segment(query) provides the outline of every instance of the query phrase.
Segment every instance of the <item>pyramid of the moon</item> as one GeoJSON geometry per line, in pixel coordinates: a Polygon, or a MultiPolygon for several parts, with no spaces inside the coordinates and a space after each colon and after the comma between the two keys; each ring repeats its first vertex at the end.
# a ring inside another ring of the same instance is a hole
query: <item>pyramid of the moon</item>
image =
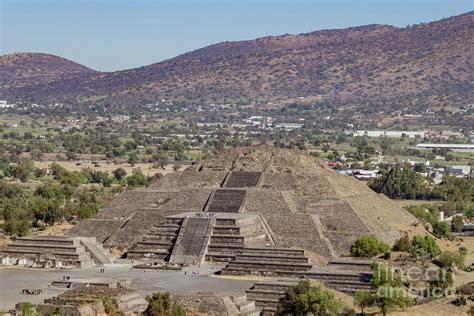
{"type": "Polygon", "coordinates": [[[230,248],[238,236],[240,242],[250,245],[269,245],[282,248],[300,248],[326,258],[337,257],[349,254],[351,245],[359,235],[374,235],[389,243],[398,238],[397,225],[413,223],[416,219],[383,195],[374,193],[366,184],[351,177],[342,176],[327,168],[317,159],[301,151],[264,147],[248,147],[228,150],[183,171],[164,176],[147,189],[127,190],[116,197],[94,218],[81,221],[68,232],[67,236],[92,237],[110,247],[116,247],[138,253],[140,249],[157,248],[154,255],[183,257],[203,255],[203,251],[212,251],[213,241],[216,249],[230,248]],[[167,251],[177,239],[181,248],[167,251]]]}

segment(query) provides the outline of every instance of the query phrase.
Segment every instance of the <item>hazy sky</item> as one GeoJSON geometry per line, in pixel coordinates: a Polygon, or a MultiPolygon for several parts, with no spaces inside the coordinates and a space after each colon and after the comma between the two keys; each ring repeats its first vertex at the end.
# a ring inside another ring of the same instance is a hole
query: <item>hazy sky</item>
{"type": "Polygon", "coordinates": [[[167,59],[188,51],[221,41],[250,39],[264,36],[291,33],[297,34],[321,29],[338,28],[376,23],[399,26],[427,22],[473,10],[473,0],[315,0],[169,0],[26,0],[0,0],[0,53],[25,52],[43,52],[62,56],[98,70],[106,71],[137,67],[167,59]]]}

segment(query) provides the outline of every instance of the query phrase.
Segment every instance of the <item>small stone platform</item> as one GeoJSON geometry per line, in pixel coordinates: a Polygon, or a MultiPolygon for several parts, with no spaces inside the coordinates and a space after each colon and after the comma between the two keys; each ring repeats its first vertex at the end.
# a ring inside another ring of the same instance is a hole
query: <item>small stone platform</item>
{"type": "Polygon", "coordinates": [[[20,265],[28,267],[43,268],[81,268],[104,264],[110,262],[110,257],[108,251],[94,238],[83,238],[79,237],[73,238],[61,236],[38,236],[34,237],[23,237],[17,238],[16,242],[0,253],[2,264],[7,265],[20,265]]]}

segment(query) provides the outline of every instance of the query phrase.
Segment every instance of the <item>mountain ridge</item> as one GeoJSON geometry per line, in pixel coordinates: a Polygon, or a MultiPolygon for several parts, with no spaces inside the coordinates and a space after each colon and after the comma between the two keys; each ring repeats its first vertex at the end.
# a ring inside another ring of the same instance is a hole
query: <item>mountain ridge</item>
{"type": "MultiPolygon", "coordinates": [[[[78,68],[71,75],[61,71],[56,80],[53,74],[32,83],[25,79],[13,87],[11,83],[0,81],[0,98],[15,99],[33,98],[37,100],[53,101],[60,100],[73,103],[105,102],[113,104],[133,104],[137,102],[151,102],[160,98],[192,101],[197,103],[216,102],[275,102],[298,97],[321,96],[325,99],[340,102],[386,101],[391,100],[400,101],[426,98],[433,101],[450,99],[465,102],[472,102],[472,62],[469,56],[473,49],[472,34],[474,15],[472,11],[467,13],[438,21],[401,28],[377,24],[332,30],[325,30],[293,35],[270,36],[246,41],[226,41],[201,48],[164,61],[136,68],[112,72],[100,72],[78,68]]],[[[6,71],[2,68],[4,56],[0,56],[0,74],[6,71]]]]}

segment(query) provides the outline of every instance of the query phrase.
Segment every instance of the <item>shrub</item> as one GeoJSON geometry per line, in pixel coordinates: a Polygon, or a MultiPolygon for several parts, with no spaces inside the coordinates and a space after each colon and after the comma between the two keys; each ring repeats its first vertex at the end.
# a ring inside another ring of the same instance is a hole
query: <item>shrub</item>
{"type": "Polygon", "coordinates": [[[146,309],[143,313],[144,316],[186,316],[186,311],[184,307],[171,300],[169,293],[164,293],[156,292],[151,296],[147,296],[146,299],[149,303],[146,309]]]}
{"type": "Polygon", "coordinates": [[[10,234],[11,235],[16,235],[14,236],[22,237],[28,235],[31,227],[31,223],[27,220],[22,220],[13,219],[5,221],[4,226],[4,230],[10,234]]]}
{"type": "Polygon", "coordinates": [[[463,296],[457,296],[451,303],[456,306],[465,306],[467,303],[467,301],[465,297],[463,296]]]}
{"type": "Polygon", "coordinates": [[[325,290],[318,286],[311,286],[309,280],[303,280],[296,285],[289,288],[285,295],[278,304],[276,315],[336,315],[339,311],[341,307],[340,301],[335,298],[333,293],[325,290]]]}
{"type": "Polygon", "coordinates": [[[428,235],[423,236],[425,237],[419,236],[414,236],[412,243],[412,245],[411,254],[415,256],[426,255],[431,256],[429,257],[433,258],[437,256],[441,253],[441,251],[437,244],[435,239],[428,235]]]}
{"type": "Polygon", "coordinates": [[[372,257],[382,253],[389,252],[390,250],[390,246],[380,241],[377,237],[373,236],[360,236],[355,242],[351,249],[352,256],[357,257],[372,257]]]}
{"type": "Polygon", "coordinates": [[[411,249],[412,245],[411,241],[407,233],[406,233],[395,242],[393,249],[396,251],[408,251],[411,249]]]}
{"type": "Polygon", "coordinates": [[[135,187],[144,187],[148,186],[148,182],[149,183],[147,178],[143,173],[139,172],[138,172],[130,176],[126,177],[126,181],[128,186],[135,187]]]}
{"type": "Polygon", "coordinates": [[[103,299],[103,303],[105,312],[108,316],[115,316],[119,315],[116,307],[112,300],[108,297],[103,299]]]}
{"type": "Polygon", "coordinates": [[[124,179],[127,174],[127,173],[123,168],[119,168],[113,171],[114,178],[118,181],[122,180],[123,179],[124,179]]]}
{"type": "Polygon", "coordinates": [[[441,221],[434,224],[433,225],[433,233],[439,237],[444,238],[449,238],[451,235],[451,227],[447,221],[441,221]]]}
{"type": "Polygon", "coordinates": [[[453,274],[446,270],[442,269],[438,269],[436,275],[432,277],[428,284],[427,293],[428,297],[433,298],[438,298],[444,296],[449,293],[445,291],[453,286],[453,274]]]}
{"type": "Polygon", "coordinates": [[[461,269],[464,267],[465,257],[466,256],[460,253],[456,253],[449,251],[445,251],[439,256],[438,261],[441,267],[446,268],[451,268],[455,266],[461,269]]]}
{"type": "Polygon", "coordinates": [[[472,282],[470,283],[464,284],[460,286],[457,290],[457,291],[459,294],[471,296],[474,295],[474,282],[472,282]]]}
{"type": "Polygon", "coordinates": [[[432,225],[433,225],[439,221],[438,216],[433,209],[427,210],[426,206],[420,205],[422,206],[415,205],[413,206],[408,206],[407,209],[411,214],[418,218],[421,222],[425,224],[428,223],[432,225]]]}
{"type": "Polygon", "coordinates": [[[455,231],[459,233],[461,233],[464,225],[464,221],[462,216],[455,216],[452,221],[452,225],[455,231]]]}

